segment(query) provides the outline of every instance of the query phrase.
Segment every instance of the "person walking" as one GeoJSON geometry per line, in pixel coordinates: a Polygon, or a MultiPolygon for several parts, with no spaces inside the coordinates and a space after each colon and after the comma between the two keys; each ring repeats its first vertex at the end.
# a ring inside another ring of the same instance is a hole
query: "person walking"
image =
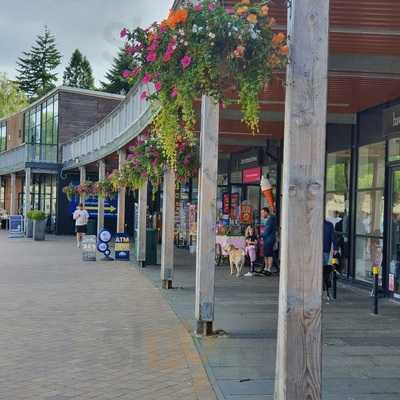
{"type": "Polygon", "coordinates": [[[76,231],[77,247],[80,248],[82,240],[85,235],[87,231],[87,226],[89,218],[89,214],[82,203],[79,203],[79,208],[75,211],[73,215],[73,219],[75,220],[76,231]]]}
{"type": "Polygon", "coordinates": [[[264,257],[264,270],[261,272],[268,276],[272,274],[273,258],[275,239],[276,241],[276,231],[277,227],[276,218],[270,211],[266,206],[261,212],[261,216],[264,220],[264,230],[262,234],[263,241],[264,257]]]}
{"type": "Polygon", "coordinates": [[[329,290],[331,283],[331,274],[333,269],[330,263],[330,256],[333,247],[333,254],[337,254],[336,253],[338,249],[335,231],[334,227],[332,223],[325,219],[324,221],[323,234],[323,288],[326,292],[326,296],[328,301],[330,300],[329,290]]]}

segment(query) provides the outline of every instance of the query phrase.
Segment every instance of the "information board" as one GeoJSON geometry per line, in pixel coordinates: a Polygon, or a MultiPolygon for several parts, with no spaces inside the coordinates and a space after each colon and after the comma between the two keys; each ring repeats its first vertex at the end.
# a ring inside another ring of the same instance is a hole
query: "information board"
{"type": "Polygon", "coordinates": [[[96,261],[96,236],[94,235],[85,235],[82,240],[81,247],[82,245],[82,255],[83,261],[96,261]]]}
{"type": "Polygon", "coordinates": [[[11,238],[16,238],[23,237],[24,235],[24,221],[23,216],[19,215],[10,215],[9,220],[9,233],[8,237],[11,238]]]}
{"type": "Polygon", "coordinates": [[[130,257],[130,239],[127,233],[117,233],[115,237],[115,259],[118,260],[129,261],[130,257]]]}

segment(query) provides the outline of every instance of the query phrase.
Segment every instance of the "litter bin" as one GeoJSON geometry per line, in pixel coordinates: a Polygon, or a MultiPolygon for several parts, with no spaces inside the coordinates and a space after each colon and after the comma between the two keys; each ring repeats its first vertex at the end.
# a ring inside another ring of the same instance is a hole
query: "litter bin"
{"type": "Polygon", "coordinates": [[[87,229],[87,235],[97,235],[97,227],[96,220],[92,219],[90,219],[88,220],[87,229]]]}
{"type": "Polygon", "coordinates": [[[155,229],[147,229],[146,234],[146,262],[144,262],[148,265],[156,265],[157,263],[157,230],[155,229]]]}

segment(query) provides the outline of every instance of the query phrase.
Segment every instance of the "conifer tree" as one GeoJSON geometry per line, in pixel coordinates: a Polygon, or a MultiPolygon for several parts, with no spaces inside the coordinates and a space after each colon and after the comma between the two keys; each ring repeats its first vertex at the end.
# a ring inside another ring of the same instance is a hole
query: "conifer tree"
{"type": "Polygon", "coordinates": [[[20,87],[27,95],[32,100],[44,95],[54,88],[57,81],[57,74],[55,71],[61,62],[61,55],[56,46],[55,37],[48,29],[45,25],[44,33],[37,36],[36,40],[30,51],[24,51],[22,56],[17,60],[17,81],[20,87]]]}
{"type": "Polygon", "coordinates": [[[77,48],[72,55],[69,63],[65,70],[63,77],[63,84],[67,86],[80,88],[87,89],[94,89],[94,79],[92,69],[89,62],[86,57],[85,58],[77,48]]]}
{"type": "Polygon", "coordinates": [[[113,63],[110,69],[105,73],[106,82],[100,82],[104,91],[117,94],[125,94],[129,91],[130,87],[127,81],[121,75],[123,71],[129,69],[132,63],[132,57],[126,54],[125,48],[121,48],[118,53],[116,57],[113,59],[113,63]]]}

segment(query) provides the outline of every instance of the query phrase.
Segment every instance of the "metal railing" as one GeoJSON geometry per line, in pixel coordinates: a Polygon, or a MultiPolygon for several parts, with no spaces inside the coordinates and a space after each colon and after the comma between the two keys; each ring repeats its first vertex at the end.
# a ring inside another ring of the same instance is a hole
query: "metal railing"
{"type": "Polygon", "coordinates": [[[133,88],[122,102],[108,115],[99,123],[71,141],[62,145],[62,162],[65,169],[76,167],[103,157],[117,150],[142,132],[145,127],[150,123],[156,111],[151,109],[150,102],[140,99],[144,90],[152,94],[155,90],[153,85],[144,85],[140,83],[133,88]]]}
{"type": "Polygon", "coordinates": [[[36,163],[47,163],[56,164],[58,160],[58,145],[29,144],[22,144],[22,145],[7,151],[0,153],[0,175],[16,172],[24,169],[27,163],[31,162],[36,163]]]}

